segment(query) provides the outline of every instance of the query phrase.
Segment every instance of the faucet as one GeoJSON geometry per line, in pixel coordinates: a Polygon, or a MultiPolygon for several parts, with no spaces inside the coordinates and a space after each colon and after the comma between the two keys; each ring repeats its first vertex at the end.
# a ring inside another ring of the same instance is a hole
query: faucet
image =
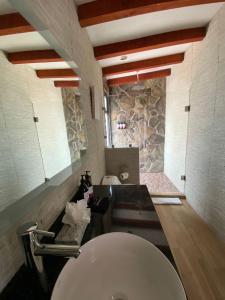
{"type": "Polygon", "coordinates": [[[49,244],[43,243],[40,241],[40,237],[46,237],[53,238],[55,237],[55,233],[42,230],[38,229],[38,224],[34,222],[30,222],[22,225],[18,230],[18,234],[21,241],[24,249],[25,259],[25,263],[30,272],[38,277],[42,288],[45,293],[49,292],[47,277],[44,267],[43,262],[43,256],[48,255],[59,256],[67,258],[72,257],[77,259],[81,252],[79,245],[75,245],[53,244],[55,243],[49,244]]]}

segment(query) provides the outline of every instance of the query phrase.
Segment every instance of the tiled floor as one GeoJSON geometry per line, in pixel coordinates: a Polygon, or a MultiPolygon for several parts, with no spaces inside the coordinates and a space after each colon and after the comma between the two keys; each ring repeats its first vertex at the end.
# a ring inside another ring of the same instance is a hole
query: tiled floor
{"type": "Polygon", "coordinates": [[[179,192],[177,189],[168,178],[164,173],[140,173],[140,183],[142,184],[146,184],[148,188],[149,192],[154,192],[154,193],[158,192],[160,193],[175,192],[179,192]]]}

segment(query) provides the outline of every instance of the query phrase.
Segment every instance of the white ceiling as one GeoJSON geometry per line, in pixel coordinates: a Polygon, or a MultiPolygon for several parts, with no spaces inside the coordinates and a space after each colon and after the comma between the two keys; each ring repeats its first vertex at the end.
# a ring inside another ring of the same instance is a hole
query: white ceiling
{"type": "Polygon", "coordinates": [[[30,66],[34,69],[36,70],[51,69],[61,69],[70,68],[70,67],[67,62],[50,62],[48,63],[37,63],[27,64],[30,66]]]}
{"type": "MultiPolygon", "coordinates": [[[[218,4],[211,4],[188,7],[146,14],[118,20],[88,27],[86,28],[93,46],[111,43],[138,38],[150,35],[182,29],[207,25],[223,4],[224,3],[218,4]]],[[[0,37],[0,50],[8,52],[13,52],[31,50],[51,49],[51,47],[45,39],[37,32],[30,32],[32,33],[19,34],[4,36],[0,37]]],[[[103,67],[131,62],[167,55],[183,52],[185,52],[191,44],[186,44],[148,51],[127,55],[127,59],[125,61],[121,61],[119,57],[101,60],[99,64],[103,67]]],[[[60,63],[29,64],[34,69],[48,69],[69,68],[69,65],[65,62],[60,63]]],[[[15,11],[9,3],[8,0],[0,0],[0,15],[13,12],[15,11]]],[[[87,0],[74,0],[77,5],[93,1],[87,0]]],[[[127,74],[112,76],[115,77],[127,76],[129,74],[127,74]]],[[[145,70],[144,72],[149,72],[149,70],[145,70]]]]}
{"type": "Polygon", "coordinates": [[[100,45],[133,39],[155,34],[177,30],[181,29],[192,28],[200,26],[204,26],[209,23],[209,22],[223,4],[211,4],[188,7],[170,10],[151,13],[136,16],[99,24],[93,26],[87,27],[87,31],[94,46],[100,45]]]}
{"type": "MultiPolygon", "coordinates": [[[[7,52],[29,51],[30,50],[41,50],[52,49],[51,45],[42,37],[42,35],[37,32],[31,32],[27,33],[15,34],[12,35],[0,36],[0,50],[7,52]]],[[[35,70],[48,69],[60,69],[71,68],[67,62],[54,62],[52,63],[42,63],[26,64],[30,67],[35,70]]],[[[15,12],[15,10],[7,0],[0,0],[0,15],[15,12]]],[[[59,80],[71,80],[71,78],[63,78],[59,80]]],[[[50,78],[52,79],[42,79],[45,80],[49,80],[53,81],[58,79],[50,78]]]]}
{"type": "MultiPolygon", "coordinates": [[[[202,26],[206,26],[223,4],[208,4],[210,5],[205,5],[182,8],[146,14],[114,21],[88,27],[87,30],[93,45],[100,45],[133,39],[155,34],[177,30],[197,27],[202,26]]],[[[184,52],[190,47],[190,44],[181,45],[164,48],[127,55],[127,61],[121,61],[119,56],[102,60],[99,62],[102,67],[119,64],[136,61],[167,55],[184,52]]]]}
{"type": "Polygon", "coordinates": [[[156,68],[141,70],[137,72],[136,71],[134,72],[129,72],[121,74],[115,75],[106,76],[107,79],[120,78],[125,76],[129,76],[138,74],[142,74],[146,73],[153,72],[166,69],[170,69],[172,66],[173,65],[169,65],[167,66],[156,68]]]}
{"type": "Polygon", "coordinates": [[[184,45],[173,46],[149,51],[145,51],[137,53],[127,55],[126,54],[127,58],[126,60],[121,60],[121,56],[114,57],[109,59],[105,59],[100,61],[101,66],[104,67],[115,65],[117,65],[131,62],[143,60],[158,57],[163,56],[185,52],[190,46],[190,44],[182,44],[184,45]]]}
{"type": "MultiPolygon", "coordinates": [[[[145,14],[113,21],[95,25],[86,28],[87,31],[93,46],[97,46],[112,43],[140,38],[145,36],[183,29],[206,26],[217,12],[224,4],[222,3],[217,3],[213,4],[208,4],[163,11],[145,14]]],[[[180,45],[154,50],[141,52],[133,54],[127,55],[127,59],[125,61],[121,61],[120,56],[99,61],[100,65],[103,67],[137,61],[161,56],[184,52],[190,47],[189,43],[184,45],[180,45]]],[[[92,1],[89,0],[75,0],[76,4],[78,5],[92,1]]]]}
{"type": "Polygon", "coordinates": [[[0,49],[7,52],[15,52],[29,50],[40,50],[51,49],[51,47],[45,39],[37,32],[30,32],[28,33],[23,33],[11,35],[0,36],[0,49]]]}

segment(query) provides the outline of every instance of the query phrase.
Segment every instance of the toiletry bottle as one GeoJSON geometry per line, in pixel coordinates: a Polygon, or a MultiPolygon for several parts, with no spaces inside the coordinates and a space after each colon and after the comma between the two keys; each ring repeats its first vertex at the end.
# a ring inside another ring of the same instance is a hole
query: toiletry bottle
{"type": "Polygon", "coordinates": [[[86,171],[85,180],[86,178],[86,183],[88,187],[88,202],[89,204],[93,201],[94,197],[92,182],[91,176],[89,175],[90,171],[86,171]]]}
{"type": "Polygon", "coordinates": [[[80,199],[84,199],[84,195],[88,190],[88,188],[86,184],[85,185],[85,181],[84,176],[86,175],[81,175],[80,186],[79,185],[79,190],[78,194],[79,192],[79,197],[80,199]]]}
{"type": "Polygon", "coordinates": [[[92,180],[90,174],[89,176],[90,171],[86,171],[85,179],[86,181],[86,185],[89,187],[93,186],[92,185],[92,180]]]}
{"type": "Polygon", "coordinates": [[[85,175],[81,175],[81,183],[80,181],[81,185],[80,184],[81,188],[85,191],[83,192],[87,192],[88,191],[88,187],[86,182],[85,175]]]}

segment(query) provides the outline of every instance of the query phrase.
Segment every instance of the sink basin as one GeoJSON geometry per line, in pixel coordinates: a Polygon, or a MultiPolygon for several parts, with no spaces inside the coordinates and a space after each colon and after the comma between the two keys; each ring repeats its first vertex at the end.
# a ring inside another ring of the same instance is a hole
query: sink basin
{"type": "Polygon", "coordinates": [[[58,278],[54,288],[51,300],[166,300],[186,300],[184,289],[177,273],[166,257],[152,244],[144,239],[132,234],[116,232],[99,236],[85,244],[81,249],[82,251],[78,259],[69,259],[58,278]]]}

